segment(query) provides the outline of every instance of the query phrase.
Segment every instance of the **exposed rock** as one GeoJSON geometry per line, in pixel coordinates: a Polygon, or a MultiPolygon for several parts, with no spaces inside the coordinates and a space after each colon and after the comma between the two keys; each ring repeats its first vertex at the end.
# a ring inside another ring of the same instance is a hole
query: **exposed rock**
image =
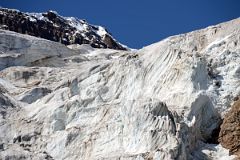
{"type": "Polygon", "coordinates": [[[222,146],[228,149],[229,149],[229,153],[230,155],[235,154],[239,156],[240,158],[240,100],[239,100],[234,103],[229,112],[225,115],[223,123],[221,126],[221,129],[219,139],[222,146]]]}
{"type": "Polygon", "coordinates": [[[89,24],[84,20],[80,20],[72,17],[63,17],[59,15],[53,11],[49,11],[45,13],[24,13],[17,10],[2,8],[0,8],[0,29],[4,29],[30,35],[47,39],[52,41],[59,42],[66,45],[75,44],[89,44],[93,47],[98,48],[109,48],[113,49],[126,50],[127,48],[119,43],[102,27],[89,24]]]}

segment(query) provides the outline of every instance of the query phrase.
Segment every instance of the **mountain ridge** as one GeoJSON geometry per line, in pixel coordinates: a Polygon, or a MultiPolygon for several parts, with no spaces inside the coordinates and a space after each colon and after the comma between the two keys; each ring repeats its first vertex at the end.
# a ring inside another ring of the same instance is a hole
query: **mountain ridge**
{"type": "Polygon", "coordinates": [[[43,38],[57,42],[67,45],[74,44],[89,44],[93,47],[98,48],[109,48],[114,49],[125,50],[128,48],[121,44],[116,40],[112,36],[106,29],[100,26],[92,25],[88,23],[84,20],[80,20],[76,18],[72,17],[64,17],[60,16],[57,12],[51,10],[45,13],[24,13],[14,9],[0,8],[0,28],[9,30],[21,33],[43,38]]]}

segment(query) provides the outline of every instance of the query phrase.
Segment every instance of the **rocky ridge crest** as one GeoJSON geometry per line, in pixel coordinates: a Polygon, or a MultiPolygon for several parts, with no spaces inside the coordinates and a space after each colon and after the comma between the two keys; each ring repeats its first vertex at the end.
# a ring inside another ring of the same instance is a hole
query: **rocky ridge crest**
{"type": "Polygon", "coordinates": [[[17,10],[12,9],[0,8],[0,28],[20,33],[43,38],[47,39],[52,41],[59,42],[66,45],[75,44],[89,44],[95,48],[108,48],[122,50],[126,50],[127,48],[116,41],[108,31],[104,28],[100,26],[92,25],[88,23],[84,20],[80,20],[76,18],[72,17],[64,17],[60,16],[57,12],[53,11],[49,11],[45,13],[27,13],[21,12],[17,10]]]}

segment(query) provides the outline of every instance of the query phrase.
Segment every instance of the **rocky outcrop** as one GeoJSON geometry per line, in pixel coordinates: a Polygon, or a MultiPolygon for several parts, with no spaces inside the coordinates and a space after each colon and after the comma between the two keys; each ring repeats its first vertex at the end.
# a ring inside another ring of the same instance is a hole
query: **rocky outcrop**
{"type": "MultiPolygon", "coordinates": [[[[240,94],[240,26],[240,18],[232,21],[189,33],[168,38],[139,50],[130,50],[126,51],[109,49],[93,48],[88,45],[75,45],[66,46],[62,44],[31,36],[0,29],[0,88],[2,92],[0,96],[0,159],[69,159],[94,160],[99,159],[108,160],[112,159],[139,160],[149,159],[158,160],[193,160],[212,159],[233,160],[236,156],[228,154],[228,150],[217,143],[216,137],[225,114],[236,96],[240,94]]],[[[238,125],[234,121],[233,125],[238,125]]]]}
{"type": "Polygon", "coordinates": [[[8,30],[17,32],[47,39],[52,41],[59,42],[66,45],[75,44],[89,44],[93,47],[98,48],[108,48],[122,50],[126,50],[126,48],[119,43],[102,27],[89,24],[84,20],[79,20],[75,18],[71,17],[62,17],[53,11],[49,11],[45,13],[24,13],[17,10],[8,9],[0,8],[0,28],[8,30]]]}
{"type": "Polygon", "coordinates": [[[225,115],[223,123],[221,126],[220,137],[219,135],[219,140],[223,147],[229,149],[229,153],[230,155],[235,154],[239,156],[240,158],[240,100],[237,100],[233,105],[228,113],[225,115]]]}

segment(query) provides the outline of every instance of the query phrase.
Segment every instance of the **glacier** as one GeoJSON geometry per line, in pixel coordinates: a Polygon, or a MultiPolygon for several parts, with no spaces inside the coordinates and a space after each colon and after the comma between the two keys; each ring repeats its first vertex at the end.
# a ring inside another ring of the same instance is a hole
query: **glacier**
{"type": "Polygon", "coordinates": [[[228,149],[224,148],[219,144],[214,131],[219,130],[225,115],[229,110],[234,101],[240,94],[240,18],[234,20],[192,32],[170,37],[161,41],[138,50],[121,50],[94,48],[86,44],[82,45],[74,44],[66,46],[62,44],[39,38],[10,31],[0,30],[0,146],[0,158],[5,159],[80,159],[87,160],[91,159],[142,160],[146,159],[161,160],[167,160],[176,159],[180,160],[223,159],[234,159],[237,155],[229,155],[228,149]]]}

